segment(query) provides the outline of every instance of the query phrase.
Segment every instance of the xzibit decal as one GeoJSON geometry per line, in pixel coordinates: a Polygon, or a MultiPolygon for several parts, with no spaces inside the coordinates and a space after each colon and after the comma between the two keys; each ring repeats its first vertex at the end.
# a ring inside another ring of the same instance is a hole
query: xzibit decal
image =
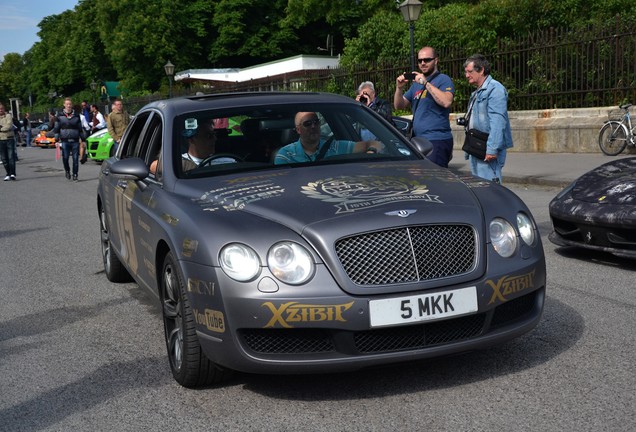
{"type": "Polygon", "coordinates": [[[277,307],[271,302],[262,303],[262,307],[267,307],[273,315],[269,322],[263,328],[274,327],[277,323],[286,328],[293,328],[292,323],[322,322],[333,321],[346,322],[343,316],[344,312],[351,308],[354,302],[336,305],[303,304],[296,302],[290,302],[284,303],[277,307]]]}
{"type": "Polygon", "coordinates": [[[486,284],[490,286],[493,290],[493,294],[488,304],[492,304],[497,300],[503,302],[507,301],[510,295],[527,289],[534,288],[535,269],[532,272],[518,276],[511,276],[507,275],[502,277],[497,281],[487,280],[486,284]]]}

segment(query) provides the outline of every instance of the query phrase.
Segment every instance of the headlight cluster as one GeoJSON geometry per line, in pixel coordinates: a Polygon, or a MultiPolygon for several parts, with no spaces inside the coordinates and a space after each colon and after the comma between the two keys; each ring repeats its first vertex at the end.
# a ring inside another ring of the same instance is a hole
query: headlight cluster
{"type": "Polygon", "coordinates": [[[233,243],[224,247],[221,251],[219,258],[221,267],[230,278],[243,282],[251,280],[257,275],[260,270],[260,261],[258,256],[254,250],[247,246],[239,243],[233,243]]]}
{"type": "Polygon", "coordinates": [[[502,218],[496,218],[491,221],[489,229],[491,243],[496,251],[503,257],[507,258],[513,255],[517,248],[517,232],[524,243],[531,246],[535,243],[535,232],[533,224],[530,218],[523,213],[518,213],[516,217],[516,229],[506,220],[502,218]]]}
{"type": "MultiPolygon", "coordinates": [[[[294,242],[287,241],[274,244],[267,253],[267,264],[272,274],[282,282],[293,285],[299,285],[308,281],[314,274],[315,266],[310,253],[302,246],[294,242]]],[[[256,252],[248,246],[238,243],[233,243],[225,246],[220,252],[219,259],[221,267],[230,278],[243,282],[249,281],[256,277],[260,271],[261,262],[256,252]]]]}

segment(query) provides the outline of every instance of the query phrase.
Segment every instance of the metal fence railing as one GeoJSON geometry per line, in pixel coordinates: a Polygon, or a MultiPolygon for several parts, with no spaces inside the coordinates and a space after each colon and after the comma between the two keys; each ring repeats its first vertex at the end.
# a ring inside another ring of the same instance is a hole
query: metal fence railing
{"type": "MultiPolygon", "coordinates": [[[[579,29],[552,29],[534,32],[525,37],[512,40],[500,40],[495,52],[482,52],[492,62],[492,75],[506,86],[509,92],[509,110],[524,110],[560,108],[579,108],[617,105],[623,101],[636,102],[636,23],[623,21],[617,16],[611,24],[598,24],[579,29]]],[[[240,83],[223,84],[216,86],[215,91],[252,91],[297,90],[328,91],[353,97],[358,84],[368,80],[374,82],[381,98],[392,101],[396,77],[409,68],[409,59],[405,58],[397,61],[352,67],[299,72],[276,77],[271,77],[240,83]]],[[[463,61],[473,53],[457,47],[437,49],[440,55],[440,69],[454,80],[456,95],[453,110],[459,113],[465,109],[470,94],[473,90],[464,79],[463,61]]]]}

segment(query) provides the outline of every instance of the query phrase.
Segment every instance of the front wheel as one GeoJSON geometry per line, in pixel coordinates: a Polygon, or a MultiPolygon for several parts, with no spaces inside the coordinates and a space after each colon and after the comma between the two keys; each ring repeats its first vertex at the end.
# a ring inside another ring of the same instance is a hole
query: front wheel
{"type": "Polygon", "coordinates": [[[627,145],[627,140],[628,134],[626,128],[621,122],[615,121],[607,121],[601,129],[599,133],[599,146],[603,153],[610,156],[615,156],[621,153],[627,145]]]}
{"type": "Polygon", "coordinates": [[[160,285],[160,297],[162,308],[166,345],[172,373],[176,381],[183,386],[191,388],[203,386],[222,381],[231,375],[231,371],[221,367],[210,361],[203,352],[195,328],[195,320],[186,291],[186,287],[180,270],[172,253],[168,253],[164,260],[160,285]]]}
{"type": "Polygon", "coordinates": [[[128,282],[132,280],[130,275],[113,250],[110,240],[110,234],[103,205],[99,212],[100,226],[101,248],[105,274],[110,282],[128,282]]]}

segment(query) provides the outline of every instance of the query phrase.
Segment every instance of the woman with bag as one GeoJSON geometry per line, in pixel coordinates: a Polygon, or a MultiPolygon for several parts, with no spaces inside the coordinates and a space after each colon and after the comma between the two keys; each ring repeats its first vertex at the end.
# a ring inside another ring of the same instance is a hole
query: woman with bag
{"type": "Polygon", "coordinates": [[[466,153],[466,157],[470,160],[472,174],[490,180],[500,183],[502,182],[502,169],[505,163],[507,149],[513,147],[511,128],[507,110],[508,93],[504,86],[490,76],[490,64],[482,54],[473,54],[464,63],[465,75],[469,83],[478,89],[471,94],[466,120],[467,141],[463,149],[469,151],[473,154],[466,153]],[[469,147],[478,147],[480,139],[486,139],[486,149],[484,158],[476,157],[474,152],[469,149],[468,144],[476,144],[469,147]]]}

